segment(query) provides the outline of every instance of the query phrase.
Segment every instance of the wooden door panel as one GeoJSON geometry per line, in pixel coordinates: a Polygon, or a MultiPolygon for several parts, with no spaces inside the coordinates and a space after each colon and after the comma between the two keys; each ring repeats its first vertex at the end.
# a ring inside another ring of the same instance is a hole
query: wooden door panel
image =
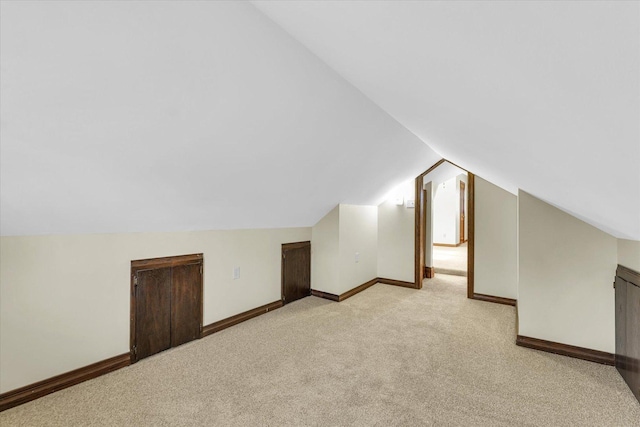
{"type": "Polygon", "coordinates": [[[627,358],[626,340],[627,334],[626,330],[627,322],[627,282],[616,276],[615,283],[615,322],[616,366],[622,376],[626,378],[627,372],[627,358]]]}
{"type": "Polygon", "coordinates": [[[136,302],[136,360],[141,359],[170,348],[171,344],[170,328],[171,316],[171,268],[163,268],[159,269],[137,271],[136,302]]]}
{"type": "Polygon", "coordinates": [[[292,244],[291,246],[283,245],[283,265],[282,269],[283,279],[283,298],[285,304],[305,297],[310,295],[310,263],[311,259],[310,252],[310,244],[292,244]]]}
{"type": "Polygon", "coordinates": [[[202,286],[201,263],[196,264],[190,264],[173,267],[172,272],[171,336],[171,346],[174,347],[199,338],[200,334],[200,324],[202,304],[201,302],[202,286]]]}
{"type": "Polygon", "coordinates": [[[627,368],[625,379],[635,396],[640,402],[640,287],[631,283],[627,283],[626,308],[626,346],[625,350],[626,354],[627,368]]]}

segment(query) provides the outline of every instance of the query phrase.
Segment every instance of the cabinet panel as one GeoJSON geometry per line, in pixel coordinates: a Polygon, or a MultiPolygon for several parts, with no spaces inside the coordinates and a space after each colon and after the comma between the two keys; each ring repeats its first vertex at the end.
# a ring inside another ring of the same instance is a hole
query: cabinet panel
{"type": "Polygon", "coordinates": [[[174,267],[172,270],[172,293],[171,346],[174,347],[193,340],[199,338],[200,334],[201,311],[202,307],[201,302],[202,289],[201,270],[201,264],[192,264],[174,267]]]}
{"type": "Polygon", "coordinates": [[[151,270],[145,270],[137,272],[136,307],[136,360],[140,359],[170,348],[171,344],[170,326],[171,320],[171,268],[162,268],[151,270]]]}

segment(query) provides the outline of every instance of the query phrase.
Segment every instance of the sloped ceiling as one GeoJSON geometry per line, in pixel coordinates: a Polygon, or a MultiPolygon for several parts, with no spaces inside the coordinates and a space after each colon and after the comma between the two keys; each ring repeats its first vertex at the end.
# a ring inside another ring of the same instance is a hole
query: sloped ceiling
{"type": "Polygon", "coordinates": [[[338,203],[375,204],[395,185],[422,172],[441,157],[248,2],[47,2],[1,2],[1,33],[0,212],[2,235],[154,231],[303,226],[313,225],[338,203]]]}
{"type": "Polygon", "coordinates": [[[640,2],[420,2],[416,1],[360,2],[253,2],[260,9],[406,127],[449,160],[513,192],[522,189],[618,237],[640,240],[640,2]]]}

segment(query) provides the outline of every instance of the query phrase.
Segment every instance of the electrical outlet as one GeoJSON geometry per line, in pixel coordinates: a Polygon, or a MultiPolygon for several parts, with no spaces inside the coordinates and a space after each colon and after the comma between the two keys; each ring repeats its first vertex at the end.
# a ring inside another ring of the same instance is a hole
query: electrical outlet
{"type": "Polygon", "coordinates": [[[360,258],[360,254],[361,253],[357,252],[355,254],[355,263],[359,263],[360,258]]]}
{"type": "Polygon", "coordinates": [[[233,274],[232,279],[235,280],[240,278],[240,267],[234,267],[233,270],[233,274]]]}

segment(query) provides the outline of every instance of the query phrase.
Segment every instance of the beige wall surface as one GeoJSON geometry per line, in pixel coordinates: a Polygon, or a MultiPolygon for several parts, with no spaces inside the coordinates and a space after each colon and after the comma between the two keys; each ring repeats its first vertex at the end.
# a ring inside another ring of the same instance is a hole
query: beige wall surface
{"type": "Polygon", "coordinates": [[[519,334],[526,336],[613,353],[615,352],[614,305],[614,290],[612,286],[617,262],[617,239],[610,235],[520,190],[518,198],[519,204],[519,291],[518,300],[519,334]]]}
{"type": "Polygon", "coordinates": [[[130,260],[196,253],[204,253],[204,324],[208,324],[281,298],[281,243],[311,240],[311,228],[269,229],[159,233],[147,233],[5,237],[0,238],[0,392],[4,392],[90,364],[129,351],[130,260]],[[240,267],[240,279],[232,280],[233,267],[240,267]]]}
{"type": "MultiPolygon", "coordinates": [[[[378,206],[378,254],[377,277],[414,282],[414,241],[415,209],[409,208],[405,205],[397,205],[391,201],[385,201],[378,206]]],[[[404,197],[413,199],[415,195],[415,181],[411,180],[404,183],[397,189],[398,193],[404,197]]]]}
{"type": "Polygon", "coordinates": [[[474,292],[494,296],[517,299],[517,289],[518,285],[517,268],[517,197],[506,191],[479,177],[475,177],[475,225],[474,292]]]}
{"type": "Polygon", "coordinates": [[[338,205],[312,227],[311,248],[311,289],[327,292],[338,295],[340,287],[339,282],[339,267],[338,263],[339,255],[339,217],[340,209],[338,205]]]}
{"type": "Polygon", "coordinates": [[[339,290],[336,294],[341,294],[377,277],[377,261],[378,255],[377,251],[378,237],[378,207],[372,206],[340,205],[339,226],[339,290]],[[358,259],[356,263],[356,252],[358,259]]]}
{"type": "Polygon", "coordinates": [[[623,239],[618,239],[617,242],[618,260],[618,264],[622,265],[629,268],[640,272],[640,241],[629,240],[623,239]]]}

